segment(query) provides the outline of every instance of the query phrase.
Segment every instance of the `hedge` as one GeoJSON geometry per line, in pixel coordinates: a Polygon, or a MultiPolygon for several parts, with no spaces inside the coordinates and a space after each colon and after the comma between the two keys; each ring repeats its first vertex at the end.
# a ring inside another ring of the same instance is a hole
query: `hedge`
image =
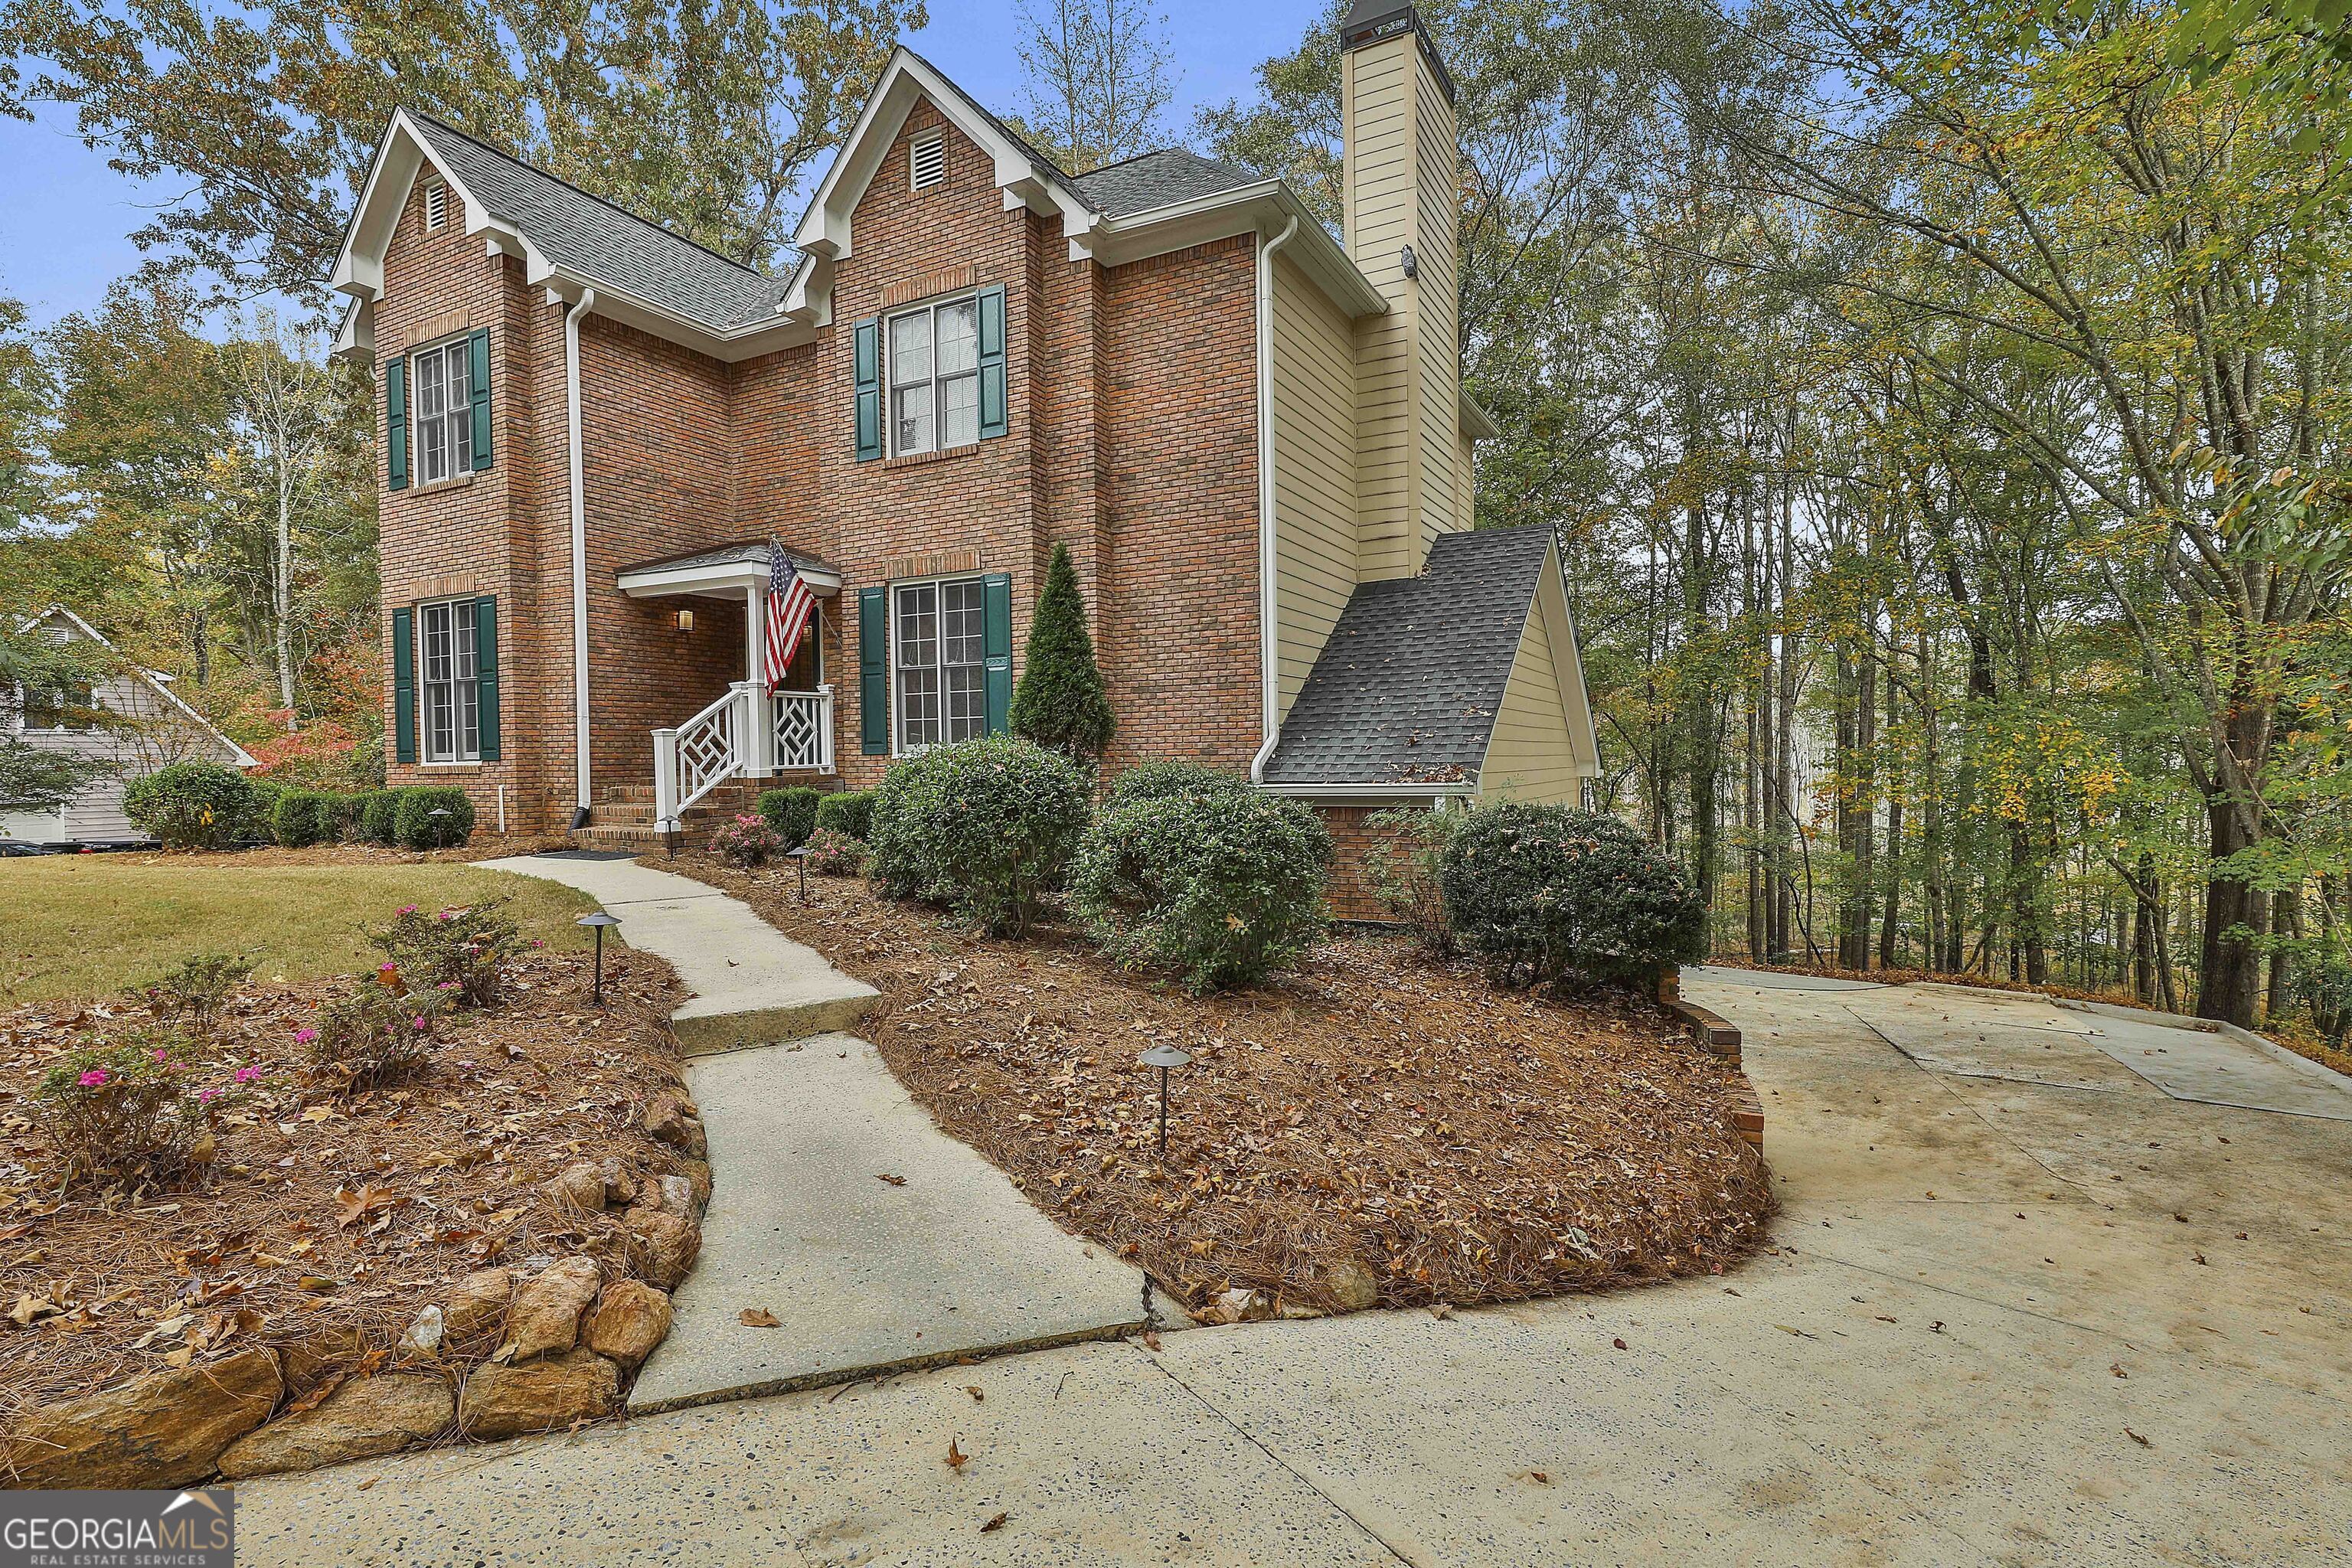
{"type": "Polygon", "coordinates": [[[1087,775],[1070,760],[1024,740],[999,734],[932,749],[892,765],[875,792],[871,811],[871,875],[887,896],[926,900],[952,909],[992,934],[1022,934],[1044,911],[1045,895],[1057,888],[1090,815],[1087,775]]]}
{"type": "Polygon", "coordinates": [[[813,824],[813,828],[825,828],[848,837],[870,841],[876,792],[869,790],[823,794],[816,807],[813,824]]]}
{"type": "Polygon", "coordinates": [[[475,823],[475,807],[463,790],[451,786],[411,786],[400,791],[394,816],[394,843],[413,849],[428,849],[463,845],[470,836],[475,823]],[[450,815],[437,821],[428,815],[436,808],[446,809],[450,815]]]}
{"type": "Polygon", "coordinates": [[[170,847],[211,849],[229,847],[240,841],[253,828],[257,797],[252,783],[234,768],[205,760],[172,763],[131,782],[124,792],[125,815],[144,832],[170,847]]]}
{"type": "Polygon", "coordinates": [[[762,792],[755,800],[758,812],[782,838],[784,852],[799,847],[807,840],[815,827],[821,803],[825,797],[823,792],[803,785],[762,792]]]}
{"type": "Polygon", "coordinates": [[[1456,827],[1442,858],[1439,879],[1447,918],[1460,947],[1484,960],[1492,976],[1506,984],[1643,980],[1665,964],[1690,962],[1705,954],[1705,909],[1699,895],[1677,866],[1612,816],[1560,806],[1506,804],[1474,811],[1456,827]]]}

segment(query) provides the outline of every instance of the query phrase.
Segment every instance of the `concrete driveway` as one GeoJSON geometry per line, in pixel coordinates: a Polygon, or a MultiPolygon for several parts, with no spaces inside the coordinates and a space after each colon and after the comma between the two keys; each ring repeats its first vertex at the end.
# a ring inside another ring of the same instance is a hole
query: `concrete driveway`
{"type": "Polygon", "coordinates": [[[243,1561],[262,1563],[583,1563],[654,1557],[697,1563],[1570,1565],[1588,1563],[2342,1563],[2352,1560],[2352,1091],[2233,1041],[1975,992],[1803,987],[1703,971],[1685,992],[1743,1025],[1784,1207],[1772,1252],[1725,1279],[1437,1318],[1419,1310],[1167,1334],[1157,1354],[1136,1342],[1074,1346],[823,1391],[668,1414],[562,1437],[395,1458],[240,1488],[243,1561]]]}

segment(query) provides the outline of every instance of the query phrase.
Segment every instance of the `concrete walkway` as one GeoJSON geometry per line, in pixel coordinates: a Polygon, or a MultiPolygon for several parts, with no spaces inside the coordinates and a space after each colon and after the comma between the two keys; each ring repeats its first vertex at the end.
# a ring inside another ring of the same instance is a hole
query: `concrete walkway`
{"type": "Polygon", "coordinates": [[[673,1331],[643,1369],[630,1397],[634,1412],[660,1411],[802,1388],[968,1357],[1116,1336],[1142,1326],[1141,1275],[1058,1228],[975,1151],[940,1131],[863,1039],[824,1031],[835,1018],[864,1016],[878,994],[770,926],[740,901],[691,879],[615,858],[546,855],[488,862],[492,868],[551,878],[587,891],[620,917],[632,944],[671,961],[698,994],[673,1016],[684,1046],[694,1030],[684,1073],[709,1137],[713,1187],[697,1267],[674,1296],[673,1331]],[[747,1308],[773,1315],[777,1327],[751,1327],[740,1321],[747,1308]]]}
{"type": "MultiPolygon", "coordinates": [[[[240,1487],[241,1562],[532,1564],[551,1559],[807,1564],[1409,1564],[1548,1568],[1668,1561],[1701,1564],[2342,1564],[2352,1532],[2352,1122],[2179,1098],[2150,1082],[2113,1092],[1953,1069],[1901,1052],[1858,1014],[1902,994],[1772,986],[1685,975],[1685,994],[1742,1026],[1784,1207],[1771,1251],[1725,1278],[1454,1315],[1409,1311],[1167,1333],[1157,1354],[1131,1339],[634,1420],[564,1436],[374,1462],[240,1487]]],[[[1938,1021],[1969,1035],[2017,1020],[2006,1000],[1936,996],[1938,1021]]],[[[2171,1050],[2196,1031],[2157,1028],[2119,1050],[2171,1050]]],[[[2043,1029],[2063,1047],[2108,1056],[2089,1037],[2043,1029]]]]}

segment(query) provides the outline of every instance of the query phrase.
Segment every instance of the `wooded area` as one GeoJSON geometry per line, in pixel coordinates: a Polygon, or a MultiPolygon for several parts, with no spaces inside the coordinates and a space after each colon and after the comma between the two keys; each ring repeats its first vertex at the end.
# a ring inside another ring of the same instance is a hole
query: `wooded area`
{"type": "MultiPolygon", "coordinates": [[[[2245,1024],[2352,1017],[2352,836],[2342,763],[2352,705],[2347,572],[2347,38],[2311,8],[2091,3],[2026,9],[1890,1],[1434,0],[1423,6],[1460,94],[1465,377],[1506,432],[1479,456],[1480,525],[1549,524],[1560,537],[1604,745],[1603,800],[1675,853],[1709,891],[1716,950],[1777,963],[1962,972],[2125,994],[2245,1024]]],[[[61,101],[134,173],[172,174],[194,191],[144,236],[155,261],[96,315],[38,332],[0,315],[0,608],[64,598],[107,623],[236,734],[336,725],[342,768],[377,765],[372,513],[363,387],[288,378],[317,351],[274,326],[206,334],[205,308],[268,287],[312,310],[354,184],[393,103],[436,112],[758,265],[772,265],[799,188],[920,5],[806,0],[723,15],[645,3],[555,14],[505,3],[418,10],[380,21],[271,3],[205,21],[160,1],[12,0],[0,13],[0,109],[61,101]]],[[[1338,5],[1240,101],[1207,110],[1191,130],[1202,149],[1286,179],[1338,227],[1338,5]]],[[[1149,38],[1129,0],[1103,0],[1098,36],[1149,38]]],[[[1071,120],[1064,142],[1126,148],[1140,132],[1071,120]]]]}

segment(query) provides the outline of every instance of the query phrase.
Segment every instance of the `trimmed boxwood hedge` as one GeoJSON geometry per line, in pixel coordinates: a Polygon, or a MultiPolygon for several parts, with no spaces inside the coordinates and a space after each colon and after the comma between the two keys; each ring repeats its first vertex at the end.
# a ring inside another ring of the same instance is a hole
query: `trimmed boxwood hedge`
{"type": "Polygon", "coordinates": [[[401,790],[394,812],[394,843],[415,850],[460,846],[469,838],[475,821],[475,807],[463,790],[451,786],[410,786],[401,790]],[[436,807],[446,809],[450,815],[437,822],[428,815],[436,807]]]}
{"type": "Polygon", "coordinates": [[[952,909],[992,934],[1021,934],[1044,912],[1045,896],[1058,887],[1091,812],[1087,773],[1067,759],[1022,739],[998,734],[931,749],[892,765],[875,792],[871,810],[871,875],[887,896],[926,900],[952,909]]]}
{"type": "Polygon", "coordinates": [[[272,812],[272,826],[276,842],[281,847],[299,847],[333,841],[337,838],[335,797],[324,792],[306,789],[288,789],[278,796],[272,812]]]}
{"type": "Polygon", "coordinates": [[[1471,812],[1456,829],[1441,859],[1440,882],[1447,917],[1461,948],[1481,958],[1496,981],[1511,984],[1643,980],[1666,964],[1691,962],[1705,954],[1705,908],[1698,893],[1677,866],[1612,816],[1555,805],[1503,804],[1471,812]]]}
{"type": "Polygon", "coordinates": [[[821,803],[825,797],[823,792],[803,785],[762,792],[756,801],[757,811],[782,837],[785,852],[804,843],[814,829],[821,803]]]}
{"type": "Polygon", "coordinates": [[[867,790],[823,794],[816,807],[813,826],[863,841],[870,840],[876,791],[867,790]]]}
{"type": "Polygon", "coordinates": [[[398,802],[404,791],[396,788],[384,788],[365,792],[361,797],[356,837],[364,842],[391,847],[395,841],[395,816],[398,802]]]}

